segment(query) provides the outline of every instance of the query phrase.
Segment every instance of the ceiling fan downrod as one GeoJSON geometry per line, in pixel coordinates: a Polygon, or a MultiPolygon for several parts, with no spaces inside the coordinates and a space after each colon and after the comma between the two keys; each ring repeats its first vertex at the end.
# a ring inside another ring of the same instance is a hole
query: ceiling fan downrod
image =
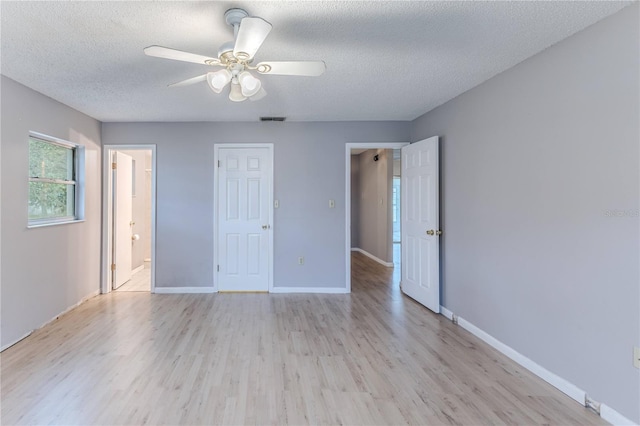
{"type": "Polygon", "coordinates": [[[245,10],[238,8],[233,8],[226,11],[224,17],[227,24],[233,27],[234,35],[234,40],[237,36],[242,19],[250,16],[245,10]]]}

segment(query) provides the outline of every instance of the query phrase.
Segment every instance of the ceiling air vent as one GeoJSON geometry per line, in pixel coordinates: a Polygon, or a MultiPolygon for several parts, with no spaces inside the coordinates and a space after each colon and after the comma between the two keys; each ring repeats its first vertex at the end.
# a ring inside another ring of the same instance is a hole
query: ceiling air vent
{"type": "Polygon", "coordinates": [[[277,122],[281,122],[285,121],[286,117],[260,117],[260,121],[266,122],[270,121],[277,122]]]}

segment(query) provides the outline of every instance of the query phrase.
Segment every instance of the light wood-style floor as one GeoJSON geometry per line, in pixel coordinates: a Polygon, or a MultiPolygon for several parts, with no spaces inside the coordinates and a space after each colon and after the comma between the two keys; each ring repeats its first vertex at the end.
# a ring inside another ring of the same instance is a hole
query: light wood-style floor
{"type": "Polygon", "coordinates": [[[144,262],[144,269],[141,270],[133,274],[130,280],[118,288],[116,291],[120,292],[133,291],[144,291],[149,292],[151,288],[151,267],[150,262],[144,262]]]}
{"type": "Polygon", "coordinates": [[[605,424],[599,417],[501,355],[442,316],[434,314],[403,295],[392,278],[392,268],[386,268],[355,252],[353,256],[353,294],[347,295],[221,294],[162,295],[137,292],[116,292],[94,298],[2,353],[2,424],[132,424],[365,424],[464,425],[527,424],[605,424]]]}

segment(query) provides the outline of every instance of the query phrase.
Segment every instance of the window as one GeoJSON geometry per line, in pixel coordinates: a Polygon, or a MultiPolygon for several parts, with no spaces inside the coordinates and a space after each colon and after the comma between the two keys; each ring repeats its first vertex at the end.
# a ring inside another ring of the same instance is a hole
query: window
{"type": "Polygon", "coordinates": [[[29,185],[28,226],[37,226],[83,220],[83,196],[81,184],[83,177],[79,172],[83,169],[79,166],[84,163],[82,147],[71,143],[42,135],[31,134],[29,138],[29,185]]]}

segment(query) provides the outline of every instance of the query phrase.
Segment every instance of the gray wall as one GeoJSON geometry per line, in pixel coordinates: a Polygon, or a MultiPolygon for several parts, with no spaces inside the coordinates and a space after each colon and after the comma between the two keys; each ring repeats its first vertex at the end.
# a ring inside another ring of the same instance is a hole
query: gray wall
{"type": "Polygon", "coordinates": [[[1,346],[5,347],[51,319],[99,289],[100,277],[100,219],[101,215],[100,138],[100,122],[2,76],[1,109],[1,176],[1,207],[2,251],[0,260],[2,273],[1,306],[1,346]],[[27,229],[28,182],[28,131],[34,131],[84,145],[86,150],[85,222],[37,228],[27,229]]]}
{"type": "Polygon", "coordinates": [[[367,150],[359,155],[359,180],[360,184],[359,215],[358,223],[359,229],[359,248],[386,262],[393,262],[392,243],[392,231],[391,200],[393,164],[392,159],[392,150],[383,149],[367,150]],[[378,161],[372,160],[375,155],[379,157],[378,161]]]}
{"type": "Polygon", "coordinates": [[[592,397],[639,423],[640,371],[632,367],[632,347],[640,345],[639,234],[639,52],[638,3],[529,59],[412,122],[412,140],[441,135],[442,212],[444,271],[444,306],[551,371],[584,389],[592,397]],[[626,211],[619,217],[607,214],[611,210],[626,211]]]}
{"type": "Polygon", "coordinates": [[[358,248],[360,243],[359,236],[360,197],[360,184],[359,155],[351,155],[351,233],[351,248],[358,248]]]}
{"type": "Polygon", "coordinates": [[[345,143],[350,142],[384,142],[409,140],[409,122],[398,122],[234,123],[103,123],[103,144],[157,144],[157,248],[156,287],[211,286],[213,281],[213,176],[214,172],[213,153],[215,143],[274,143],[275,196],[280,202],[280,207],[274,210],[274,286],[279,287],[345,287],[345,143]],[[336,207],[331,210],[328,206],[329,199],[336,200],[336,207]],[[296,264],[299,256],[305,256],[304,266],[296,264]]]}

